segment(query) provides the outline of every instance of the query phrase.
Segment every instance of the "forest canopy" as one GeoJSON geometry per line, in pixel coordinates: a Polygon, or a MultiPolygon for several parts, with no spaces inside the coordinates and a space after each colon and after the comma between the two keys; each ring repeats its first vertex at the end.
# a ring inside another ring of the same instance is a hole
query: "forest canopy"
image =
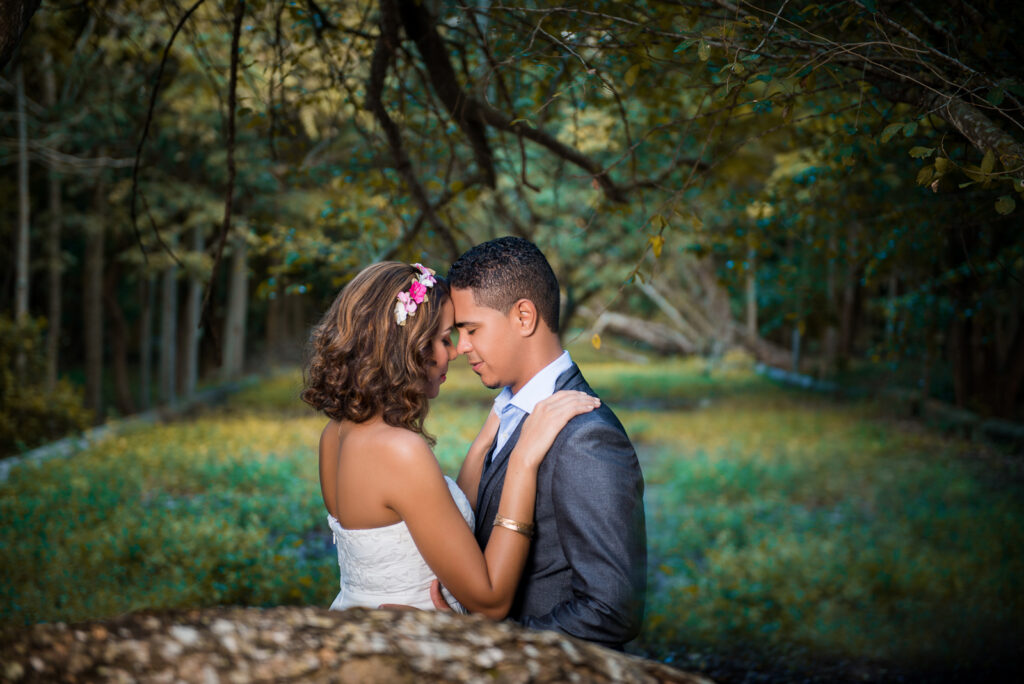
{"type": "Polygon", "coordinates": [[[858,372],[990,415],[1019,418],[1024,346],[1021,312],[1024,245],[1019,228],[1024,176],[1022,24],[994,0],[944,3],[739,1],[521,3],[388,0],[347,3],[222,0],[54,3],[5,0],[0,33],[0,204],[4,228],[4,310],[12,320],[45,319],[47,387],[69,372],[85,389],[85,404],[101,415],[109,404],[122,414],[193,392],[200,377],[236,376],[250,360],[297,359],[308,324],[358,268],[380,258],[428,262],[442,272],[465,247],[496,235],[517,234],[535,241],[548,255],[562,284],[564,336],[584,334],[607,349],[718,356],[738,345],[765,362],[825,377],[858,372]]]}

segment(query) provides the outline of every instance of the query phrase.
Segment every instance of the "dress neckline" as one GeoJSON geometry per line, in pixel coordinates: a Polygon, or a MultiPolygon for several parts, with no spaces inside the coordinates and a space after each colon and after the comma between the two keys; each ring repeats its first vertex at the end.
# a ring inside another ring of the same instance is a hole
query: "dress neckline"
{"type": "Polygon", "coordinates": [[[328,511],[327,516],[329,522],[338,527],[342,531],[350,533],[371,532],[390,529],[401,525],[405,525],[405,521],[403,520],[387,525],[368,528],[346,528],[328,511]]]}

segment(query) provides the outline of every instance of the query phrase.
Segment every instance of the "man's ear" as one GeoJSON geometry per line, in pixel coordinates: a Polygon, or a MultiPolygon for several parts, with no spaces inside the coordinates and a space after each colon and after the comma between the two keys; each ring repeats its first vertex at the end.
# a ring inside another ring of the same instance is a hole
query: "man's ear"
{"type": "Polygon", "coordinates": [[[535,334],[539,320],[537,310],[535,304],[529,299],[524,298],[515,302],[509,313],[509,318],[514,330],[518,332],[522,337],[528,337],[535,334]]]}

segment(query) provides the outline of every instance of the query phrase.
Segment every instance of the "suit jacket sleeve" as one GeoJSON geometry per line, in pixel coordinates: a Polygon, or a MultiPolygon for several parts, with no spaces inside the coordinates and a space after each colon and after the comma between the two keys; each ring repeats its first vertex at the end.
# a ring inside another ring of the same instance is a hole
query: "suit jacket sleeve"
{"type": "Polygon", "coordinates": [[[552,491],[560,545],[572,569],[572,598],[557,605],[546,615],[524,617],[523,625],[536,629],[553,629],[584,639],[618,647],[638,634],[641,625],[646,584],[646,546],[642,476],[634,449],[620,427],[598,417],[596,412],[572,420],[559,436],[547,458],[555,457],[552,491]]]}

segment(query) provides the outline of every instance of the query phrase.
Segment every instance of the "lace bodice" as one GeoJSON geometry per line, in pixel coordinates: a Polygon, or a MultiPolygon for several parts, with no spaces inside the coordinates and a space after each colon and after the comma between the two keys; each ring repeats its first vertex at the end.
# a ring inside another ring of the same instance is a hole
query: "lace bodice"
{"type": "MultiPolygon", "coordinates": [[[[435,576],[420,554],[404,521],[378,528],[348,530],[329,513],[327,519],[337,547],[340,576],[340,591],[331,606],[331,610],[343,610],[350,607],[361,606],[375,608],[384,603],[407,605],[425,609],[434,609],[429,594],[429,587],[435,576]]],[[[470,528],[474,527],[474,514],[467,497],[453,480],[446,476],[445,480],[456,504],[470,528]]],[[[461,605],[445,590],[445,597],[453,607],[463,612],[461,605]]]]}

